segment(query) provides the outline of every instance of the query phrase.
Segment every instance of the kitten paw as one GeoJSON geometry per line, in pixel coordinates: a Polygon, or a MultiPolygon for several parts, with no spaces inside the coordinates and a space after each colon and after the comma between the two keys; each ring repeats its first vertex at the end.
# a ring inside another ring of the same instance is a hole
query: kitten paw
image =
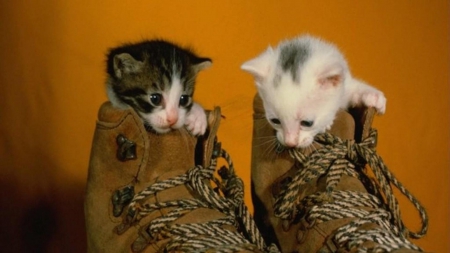
{"type": "Polygon", "coordinates": [[[362,96],[362,100],[365,105],[369,107],[374,107],[377,111],[380,114],[384,114],[386,109],[386,102],[387,100],[383,93],[377,90],[369,93],[367,93],[362,96]]]}
{"type": "Polygon", "coordinates": [[[205,133],[207,126],[207,121],[206,114],[202,107],[198,104],[194,104],[191,109],[188,115],[187,115],[185,124],[186,128],[193,136],[202,135],[205,133]]]}

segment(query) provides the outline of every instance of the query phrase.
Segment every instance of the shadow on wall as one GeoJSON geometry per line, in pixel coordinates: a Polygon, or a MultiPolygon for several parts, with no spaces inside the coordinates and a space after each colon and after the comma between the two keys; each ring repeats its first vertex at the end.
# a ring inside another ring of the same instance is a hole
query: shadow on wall
{"type": "Polygon", "coordinates": [[[2,192],[0,200],[2,223],[0,231],[0,244],[3,252],[31,252],[35,253],[48,252],[86,252],[86,240],[83,209],[84,189],[85,186],[81,184],[76,184],[67,180],[64,185],[51,182],[47,182],[51,185],[45,193],[35,194],[31,199],[26,192],[30,190],[26,185],[21,185],[9,180],[0,179],[0,192],[2,192]]]}
{"type": "Polygon", "coordinates": [[[0,116],[0,236],[0,252],[86,252],[86,238],[83,206],[85,182],[73,178],[63,173],[62,165],[55,162],[58,151],[66,152],[57,145],[65,145],[63,137],[54,134],[54,129],[61,128],[59,108],[66,108],[59,100],[63,96],[58,71],[61,71],[59,64],[66,55],[56,54],[64,46],[61,39],[62,23],[60,2],[52,0],[50,4],[35,3],[20,1],[1,2],[0,30],[3,35],[0,41],[0,55],[3,60],[0,67],[3,72],[0,76],[0,116]]]}

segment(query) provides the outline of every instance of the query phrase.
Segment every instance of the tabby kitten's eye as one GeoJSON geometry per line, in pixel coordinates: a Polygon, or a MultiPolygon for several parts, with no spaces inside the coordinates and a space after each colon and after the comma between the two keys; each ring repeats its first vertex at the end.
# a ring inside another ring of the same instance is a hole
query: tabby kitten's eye
{"type": "Polygon", "coordinates": [[[190,101],[190,96],[186,95],[182,95],[180,98],[179,105],[183,107],[184,107],[188,105],[190,101]]]}
{"type": "Polygon", "coordinates": [[[273,118],[269,120],[274,124],[277,125],[281,124],[280,120],[276,118],[273,118]]]}
{"type": "Polygon", "coordinates": [[[155,93],[150,95],[150,101],[153,106],[158,106],[160,105],[162,101],[162,97],[161,94],[155,93]]]}
{"type": "Polygon", "coordinates": [[[301,126],[307,127],[311,127],[313,125],[314,121],[303,120],[300,122],[301,126]]]}

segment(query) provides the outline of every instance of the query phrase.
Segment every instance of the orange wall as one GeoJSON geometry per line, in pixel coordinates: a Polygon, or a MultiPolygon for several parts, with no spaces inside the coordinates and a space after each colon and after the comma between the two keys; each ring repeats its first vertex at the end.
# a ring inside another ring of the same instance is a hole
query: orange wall
{"type": "MultiPolygon", "coordinates": [[[[251,77],[239,69],[241,63],[255,56],[270,44],[274,45],[281,40],[307,31],[336,43],[346,55],[354,74],[384,91],[388,99],[387,115],[376,118],[375,126],[379,131],[379,152],[387,164],[408,189],[416,195],[427,209],[430,217],[429,235],[416,242],[429,252],[449,252],[449,1],[223,1],[107,1],[36,1],[17,0],[0,2],[0,191],[0,215],[3,221],[0,227],[0,244],[14,252],[23,252],[29,248],[48,247],[48,252],[83,252],[85,246],[82,208],[83,194],[90,148],[98,107],[106,98],[104,88],[104,55],[107,49],[121,43],[155,36],[171,39],[185,45],[192,45],[201,55],[213,57],[214,67],[202,73],[198,81],[196,99],[207,108],[220,105],[227,119],[223,121],[220,131],[220,138],[228,152],[232,155],[239,173],[246,181],[246,202],[250,204],[249,180],[251,129],[251,101],[255,91],[251,77]],[[48,238],[50,245],[42,245],[48,238]]],[[[413,207],[400,198],[403,215],[408,225],[418,228],[418,217],[413,207]]]]}

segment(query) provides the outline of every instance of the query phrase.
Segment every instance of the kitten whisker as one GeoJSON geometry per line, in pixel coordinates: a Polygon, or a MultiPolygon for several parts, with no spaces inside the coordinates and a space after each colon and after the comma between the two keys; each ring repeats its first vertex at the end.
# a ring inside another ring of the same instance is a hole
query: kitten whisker
{"type": "Polygon", "coordinates": [[[273,162],[280,157],[283,152],[286,148],[286,147],[281,144],[278,140],[277,138],[275,145],[273,153],[274,153],[272,157],[273,157],[272,162],[273,162]]]}
{"type": "Polygon", "coordinates": [[[266,128],[268,127],[266,126],[269,126],[271,130],[272,129],[274,128],[265,120],[264,124],[258,124],[260,125],[255,128],[256,130],[260,130],[266,128]]]}
{"type": "Polygon", "coordinates": [[[272,135],[267,135],[269,136],[259,136],[252,138],[257,140],[272,139],[276,139],[276,137],[272,135]]]}
{"type": "Polygon", "coordinates": [[[275,155],[275,157],[277,153],[276,150],[277,141],[275,140],[271,141],[273,142],[268,143],[268,145],[267,145],[265,150],[263,152],[263,156],[268,156],[270,157],[275,155]]]}
{"type": "Polygon", "coordinates": [[[311,153],[312,156],[315,152],[316,153],[321,157],[319,158],[323,159],[322,153],[320,153],[316,145],[315,144],[321,145],[318,143],[320,142],[314,141],[311,145],[312,149],[313,149],[311,153]]]}
{"type": "Polygon", "coordinates": [[[253,137],[254,140],[265,140],[269,139],[273,140],[271,139],[277,140],[277,137],[275,135],[269,134],[268,135],[264,135],[256,136],[253,137]]]}
{"type": "Polygon", "coordinates": [[[272,136],[267,136],[272,138],[266,138],[263,140],[262,141],[258,141],[256,145],[253,145],[253,148],[257,148],[262,147],[264,148],[261,152],[263,156],[268,155],[275,152],[275,150],[277,143],[277,139],[272,136]]]}
{"type": "Polygon", "coordinates": [[[270,140],[261,141],[263,142],[258,142],[258,144],[256,145],[252,145],[255,147],[260,147],[265,146],[271,144],[276,144],[276,140],[272,139],[268,139],[270,140]]]}

